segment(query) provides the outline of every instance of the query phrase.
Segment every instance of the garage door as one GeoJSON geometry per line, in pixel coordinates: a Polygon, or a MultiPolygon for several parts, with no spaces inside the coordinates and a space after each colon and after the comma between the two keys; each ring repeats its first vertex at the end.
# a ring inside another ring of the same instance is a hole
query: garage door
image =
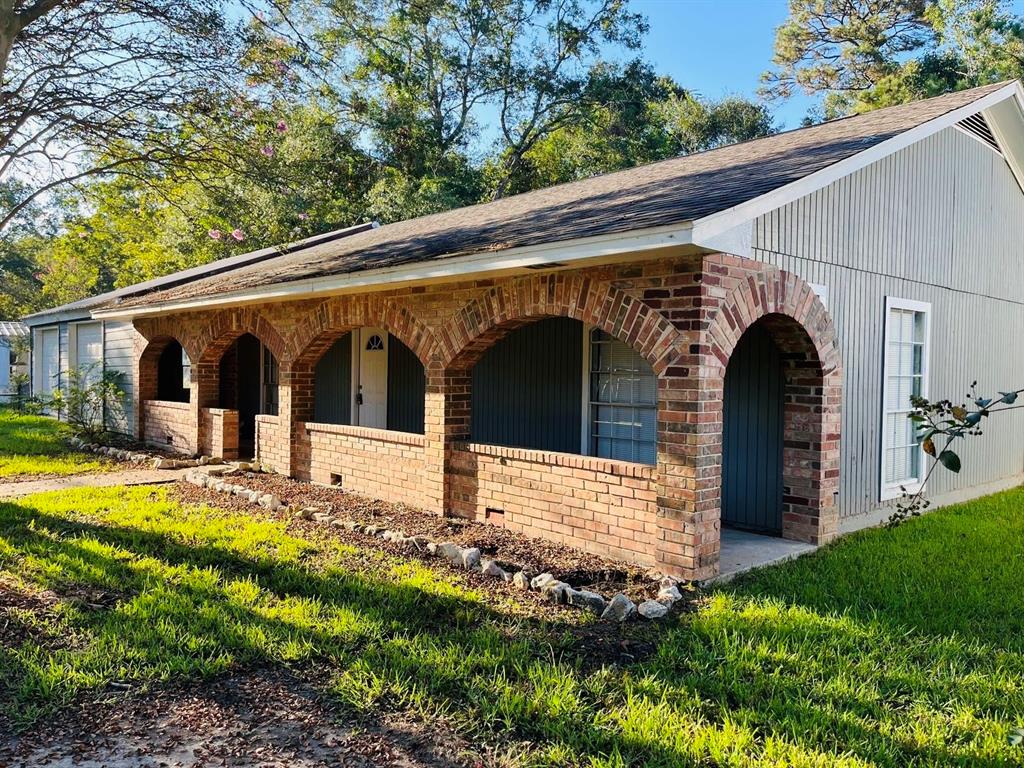
{"type": "Polygon", "coordinates": [[[76,350],[75,364],[86,376],[86,383],[91,383],[99,380],[102,374],[102,327],[100,323],[84,323],[76,326],[76,350]]]}

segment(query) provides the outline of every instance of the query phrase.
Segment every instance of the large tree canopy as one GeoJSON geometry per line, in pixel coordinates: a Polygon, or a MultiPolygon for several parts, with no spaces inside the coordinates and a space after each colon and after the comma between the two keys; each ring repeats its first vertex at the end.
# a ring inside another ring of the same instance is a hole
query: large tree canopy
{"type": "Polygon", "coordinates": [[[25,7],[0,3],[0,16],[10,30],[0,126],[11,125],[0,183],[7,231],[0,233],[0,270],[18,280],[19,292],[0,312],[25,311],[64,302],[237,252],[369,220],[387,223],[759,136],[776,130],[765,106],[741,98],[707,99],[653,70],[639,52],[647,22],[623,0],[295,0],[258,9],[255,0],[240,0],[226,16],[217,1],[127,0],[111,9],[93,0],[57,0],[29,24],[25,7]],[[71,86],[61,94],[46,73],[52,71],[71,86]]]}
{"type": "Polygon", "coordinates": [[[786,98],[798,91],[824,96],[824,115],[830,118],[1024,76],[1024,22],[1004,0],[790,0],[790,18],[777,30],[772,69],[763,74],[763,93],[772,98],[786,98]]]}

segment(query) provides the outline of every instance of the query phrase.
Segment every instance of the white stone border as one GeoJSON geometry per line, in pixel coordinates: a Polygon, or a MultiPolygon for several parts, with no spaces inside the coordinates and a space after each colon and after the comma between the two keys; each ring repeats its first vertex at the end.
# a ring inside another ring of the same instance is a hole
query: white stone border
{"type": "MultiPolygon", "coordinates": [[[[660,579],[657,599],[645,601],[638,606],[622,592],[608,599],[598,593],[583,589],[577,590],[547,572],[531,577],[524,569],[511,573],[503,569],[495,560],[482,558],[480,550],[475,547],[464,548],[451,542],[434,542],[424,535],[411,535],[371,524],[367,525],[334,516],[329,507],[327,512],[316,506],[301,507],[292,504],[288,509],[295,517],[379,538],[403,546],[411,551],[442,558],[454,567],[511,583],[520,589],[537,591],[552,602],[591,611],[608,621],[622,622],[638,615],[647,619],[657,619],[666,616],[673,604],[682,599],[676,580],[670,577],[660,579]]],[[[185,473],[184,479],[193,485],[242,498],[269,511],[274,512],[286,507],[278,497],[228,482],[223,477],[239,471],[252,470],[251,464],[236,464],[185,473]]]]}

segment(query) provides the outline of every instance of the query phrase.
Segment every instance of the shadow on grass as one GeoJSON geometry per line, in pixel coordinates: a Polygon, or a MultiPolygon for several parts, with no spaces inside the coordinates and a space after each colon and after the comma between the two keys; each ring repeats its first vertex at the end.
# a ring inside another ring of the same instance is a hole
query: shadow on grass
{"type": "Polygon", "coordinates": [[[384,707],[450,715],[477,736],[533,741],[539,764],[679,766],[718,764],[841,764],[851,755],[883,765],[1017,765],[1000,729],[1007,714],[1024,712],[1019,681],[1024,673],[1020,655],[1008,655],[997,664],[986,650],[953,636],[929,643],[873,616],[834,615],[743,595],[743,585],[733,594],[718,594],[704,610],[660,634],[656,657],[628,668],[584,675],[578,662],[557,653],[568,627],[511,617],[455,590],[432,583],[422,572],[372,575],[332,566],[314,568],[304,564],[300,553],[245,555],[235,549],[134,527],[71,520],[23,502],[0,504],[0,568],[16,562],[46,587],[68,582],[124,592],[129,597],[109,611],[67,610],[66,623],[89,638],[84,647],[70,652],[29,643],[15,649],[0,649],[0,702],[25,722],[81,693],[116,680],[171,680],[216,674],[240,664],[320,662],[339,699],[352,707],[384,707]]]}

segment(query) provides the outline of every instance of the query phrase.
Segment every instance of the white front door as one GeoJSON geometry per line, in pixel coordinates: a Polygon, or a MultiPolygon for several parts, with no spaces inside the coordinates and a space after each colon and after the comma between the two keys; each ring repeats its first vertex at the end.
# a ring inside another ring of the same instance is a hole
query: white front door
{"type": "Polygon", "coordinates": [[[358,343],[358,369],[355,402],[355,423],[361,426],[386,429],[387,422],[388,332],[375,328],[363,328],[352,335],[358,343]]]}
{"type": "Polygon", "coordinates": [[[58,386],[59,366],[59,333],[56,328],[41,330],[40,337],[40,350],[39,379],[36,383],[36,394],[42,397],[49,397],[53,390],[58,386]]]}
{"type": "Polygon", "coordinates": [[[102,327],[100,323],[84,323],[76,326],[76,350],[75,365],[81,372],[83,376],[82,385],[88,385],[99,381],[102,376],[102,327]]]}

